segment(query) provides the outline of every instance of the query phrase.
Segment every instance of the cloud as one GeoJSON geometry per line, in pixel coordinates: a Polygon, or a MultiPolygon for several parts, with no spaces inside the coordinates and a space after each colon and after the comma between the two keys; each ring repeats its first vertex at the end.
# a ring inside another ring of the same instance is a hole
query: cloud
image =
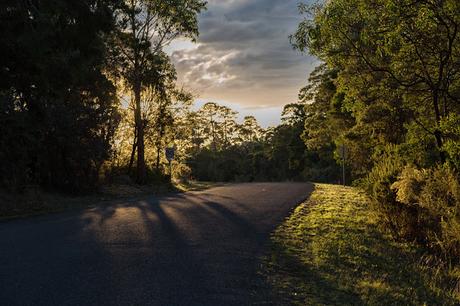
{"type": "Polygon", "coordinates": [[[183,48],[177,47],[172,53],[172,58],[178,72],[180,82],[198,91],[203,99],[225,100],[240,104],[246,107],[278,107],[296,100],[298,91],[305,83],[308,75],[317,62],[314,58],[304,56],[293,50],[289,42],[289,35],[294,33],[296,28],[302,17],[298,14],[297,9],[298,0],[210,0],[208,4],[208,10],[201,15],[199,20],[200,28],[200,35],[197,46],[183,48]]]}
{"type": "Polygon", "coordinates": [[[200,44],[195,49],[184,51],[177,51],[172,54],[172,60],[175,62],[176,68],[180,73],[182,81],[187,84],[195,85],[200,89],[205,89],[211,87],[218,87],[236,78],[236,75],[232,74],[227,68],[230,60],[238,55],[238,51],[223,51],[210,48],[205,44],[200,44]]]}

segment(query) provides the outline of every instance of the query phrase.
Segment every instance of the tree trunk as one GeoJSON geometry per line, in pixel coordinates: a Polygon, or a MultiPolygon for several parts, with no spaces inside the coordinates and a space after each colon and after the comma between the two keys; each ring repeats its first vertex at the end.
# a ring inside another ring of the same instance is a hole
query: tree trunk
{"type": "Polygon", "coordinates": [[[137,130],[135,127],[134,132],[134,137],[131,154],[130,156],[130,160],[128,166],[128,173],[131,173],[132,168],[134,161],[137,145],[137,130]]]}
{"type": "Polygon", "coordinates": [[[436,128],[434,134],[436,141],[437,146],[439,151],[441,161],[443,164],[446,160],[445,152],[443,150],[443,145],[442,134],[440,130],[439,131],[439,127],[441,120],[441,118],[439,106],[439,94],[437,89],[436,88],[433,92],[433,105],[435,113],[436,123],[436,128]]]}
{"type": "Polygon", "coordinates": [[[158,172],[160,169],[160,152],[161,148],[160,145],[157,145],[156,150],[157,148],[156,164],[156,168],[158,172]]]}
{"type": "Polygon", "coordinates": [[[224,122],[224,142],[226,146],[228,142],[227,135],[227,119],[225,119],[224,122]]]}
{"type": "Polygon", "coordinates": [[[141,110],[141,87],[140,82],[136,82],[138,83],[134,86],[135,108],[135,124],[137,132],[137,174],[136,181],[140,184],[144,184],[146,179],[146,168],[145,164],[144,143],[144,124],[142,119],[141,110]]]}

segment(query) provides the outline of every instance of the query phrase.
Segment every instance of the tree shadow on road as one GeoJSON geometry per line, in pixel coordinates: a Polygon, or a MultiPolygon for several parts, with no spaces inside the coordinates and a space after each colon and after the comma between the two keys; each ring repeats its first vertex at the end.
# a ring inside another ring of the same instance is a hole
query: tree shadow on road
{"type": "MultiPolygon", "coordinates": [[[[268,292],[266,285],[257,274],[258,258],[265,246],[276,219],[288,214],[290,207],[276,208],[276,217],[265,223],[261,221],[260,208],[254,212],[255,199],[244,202],[246,195],[233,195],[218,192],[216,194],[195,192],[171,195],[158,198],[154,196],[94,207],[77,213],[71,212],[28,220],[20,220],[0,227],[0,244],[10,247],[7,255],[0,255],[0,268],[9,281],[1,284],[0,301],[14,300],[26,305],[32,301],[37,304],[49,304],[50,300],[58,304],[84,305],[91,304],[184,305],[246,305],[261,297],[260,292],[268,292]],[[8,239],[14,235],[14,244],[8,239]]],[[[299,193],[303,193],[303,187],[295,187],[299,193]]],[[[266,304],[270,302],[270,298],[264,298],[266,304]]]]}

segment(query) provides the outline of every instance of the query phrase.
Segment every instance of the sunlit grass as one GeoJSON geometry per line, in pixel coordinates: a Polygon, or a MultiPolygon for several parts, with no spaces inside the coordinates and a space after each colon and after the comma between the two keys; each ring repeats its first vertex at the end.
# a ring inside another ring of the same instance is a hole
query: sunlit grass
{"type": "Polygon", "coordinates": [[[265,274],[280,298],[283,302],[302,305],[453,305],[460,302],[453,297],[451,280],[435,269],[420,265],[422,252],[411,244],[396,242],[377,228],[377,221],[369,208],[367,198],[358,189],[333,185],[315,184],[315,190],[309,200],[298,207],[294,212],[275,232],[272,237],[272,251],[265,261],[265,274]]]}
{"type": "Polygon", "coordinates": [[[217,183],[213,182],[195,181],[189,181],[185,182],[176,182],[174,183],[174,187],[179,191],[185,192],[188,191],[200,191],[215,187],[222,185],[222,184],[217,183]]]}

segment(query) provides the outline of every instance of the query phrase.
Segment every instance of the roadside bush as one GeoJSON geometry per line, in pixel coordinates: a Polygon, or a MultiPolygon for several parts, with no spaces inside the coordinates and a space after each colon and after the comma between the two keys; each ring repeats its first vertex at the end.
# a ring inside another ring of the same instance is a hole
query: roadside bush
{"type": "Polygon", "coordinates": [[[403,205],[407,207],[415,208],[417,212],[416,227],[419,240],[423,241],[426,246],[440,254],[446,259],[454,259],[458,260],[460,256],[460,186],[458,177],[449,166],[438,166],[438,167],[426,170],[420,170],[410,167],[406,167],[401,174],[397,182],[392,185],[392,189],[397,193],[396,200],[403,205]]]}
{"type": "Polygon", "coordinates": [[[413,218],[412,216],[413,212],[404,208],[396,199],[396,192],[391,188],[394,182],[396,182],[404,166],[404,162],[400,156],[396,153],[395,147],[388,147],[386,151],[381,154],[368,176],[363,181],[364,188],[372,200],[373,209],[381,222],[382,228],[389,229],[392,234],[396,239],[407,235],[407,233],[412,231],[413,218]]]}
{"type": "Polygon", "coordinates": [[[190,167],[189,168],[186,164],[179,162],[173,161],[173,167],[172,165],[173,173],[173,178],[183,183],[185,183],[189,181],[191,177],[192,173],[190,167]]]}
{"type": "Polygon", "coordinates": [[[169,171],[167,172],[160,168],[160,169],[155,168],[147,167],[146,183],[155,185],[162,184],[169,184],[170,182],[170,178],[169,171]]]}
{"type": "Polygon", "coordinates": [[[433,251],[447,260],[457,262],[460,257],[460,188],[459,177],[448,164],[427,169],[419,169],[406,163],[398,153],[396,147],[389,146],[378,158],[372,170],[363,182],[366,192],[371,196],[373,208],[381,221],[382,227],[388,229],[395,238],[416,241],[433,251]]]}
{"type": "Polygon", "coordinates": [[[442,120],[441,125],[441,129],[447,140],[444,143],[443,148],[446,153],[448,157],[448,161],[458,172],[460,169],[460,115],[456,114],[450,114],[449,116],[442,120]]]}

